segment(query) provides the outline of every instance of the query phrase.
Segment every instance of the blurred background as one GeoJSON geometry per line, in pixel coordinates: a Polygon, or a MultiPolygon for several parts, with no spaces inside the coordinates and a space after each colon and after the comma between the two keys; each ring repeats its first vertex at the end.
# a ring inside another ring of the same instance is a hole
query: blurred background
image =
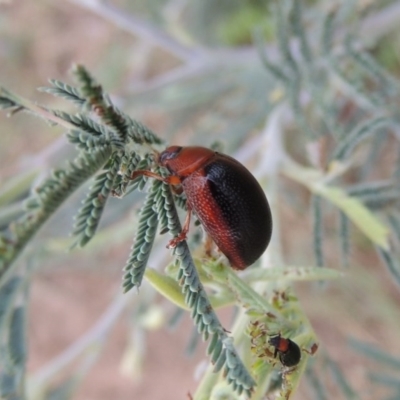
{"type": "MultiPolygon", "coordinates": [[[[74,110],[69,103],[36,90],[52,78],[74,84],[69,71],[74,63],[84,64],[123,110],[149,127],[168,142],[210,146],[218,140],[226,153],[241,156],[240,149],[260,134],[273,107],[282,96],[281,89],[266,71],[254,44],[254,30],[259,33],[272,57],[277,57],[279,48],[274,18],[265,1],[213,0],[88,1],[4,0],[0,2],[0,84],[13,92],[56,109],[74,110]]],[[[49,222],[19,262],[34,271],[30,295],[28,340],[29,344],[28,371],[38,379],[46,379],[54,369],[60,368],[59,381],[78,365],[73,359],[79,347],[101,338],[94,352],[95,362],[88,361],[87,374],[72,399],[185,399],[196,387],[196,374],[205,364],[205,346],[201,343],[192,355],[187,354],[194,327],[187,315],[173,328],[164,326],[175,315],[173,306],[154,293],[146,283],[126,300],[120,301],[122,268],[128,255],[134,233],[134,223],[141,198],[111,199],[99,235],[86,248],[67,251],[72,243],[68,236],[73,224],[72,218],[84,195],[80,190],[49,222]],[[126,302],[144,302],[134,313],[125,312],[126,302]]],[[[339,366],[359,399],[390,398],[391,386],[371,385],[369,372],[382,368],[349,345],[349,337],[386,351],[400,359],[400,290],[369,242],[354,229],[351,256],[344,278],[322,285],[300,283],[295,285],[295,291],[319,338],[320,352],[339,366]]],[[[30,184],[41,181],[48,168],[63,164],[75,154],[63,136],[63,130],[22,112],[10,119],[2,112],[0,119],[0,185],[4,187],[18,179],[17,199],[28,191],[30,184]]],[[[398,78],[400,73],[400,1],[348,1],[347,19],[356,24],[371,53],[385,69],[398,78]]],[[[306,190],[282,179],[286,188],[276,213],[279,219],[284,260],[287,264],[310,265],[315,263],[312,244],[313,222],[310,212],[310,195],[306,190]]],[[[387,179],[397,156],[397,137],[388,135],[380,142],[376,161],[368,175],[374,179],[387,179]]],[[[326,13],[346,2],[304,1],[305,26],[311,38],[318,35],[319,13],[326,13]]],[[[325,237],[324,246],[326,267],[340,268],[335,219],[328,211],[324,219],[325,237]]],[[[309,137],[293,133],[298,126],[290,126],[287,146],[299,160],[304,160],[303,150],[309,137]]],[[[169,254],[162,239],[150,263],[167,263],[169,254]]],[[[330,398],[341,399],[334,377],[325,381],[330,398]]],[[[305,380],[294,399],[311,398],[309,385],[305,380]]],[[[231,314],[228,310],[219,314],[228,327],[231,314]]],[[[9,216],[18,215],[18,208],[6,210],[9,216]]],[[[338,26],[335,37],[346,34],[338,26]]],[[[348,101],[346,109],[351,111],[353,104],[348,101]]]]}

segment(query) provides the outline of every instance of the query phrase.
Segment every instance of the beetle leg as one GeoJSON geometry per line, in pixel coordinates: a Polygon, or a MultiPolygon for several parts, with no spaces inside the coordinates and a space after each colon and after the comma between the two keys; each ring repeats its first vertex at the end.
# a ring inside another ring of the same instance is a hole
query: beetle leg
{"type": "Polygon", "coordinates": [[[189,231],[190,222],[191,216],[191,212],[192,212],[190,207],[188,207],[186,218],[182,229],[178,236],[177,236],[171,240],[167,246],[167,248],[175,248],[178,244],[186,239],[187,232],[189,231]]]}
{"type": "Polygon", "coordinates": [[[133,180],[142,175],[156,179],[167,183],[171,185],[177,185],[181,184],[181,180],[178,176],[172,175],[165,177],[163,177],[151,171],[147,170],[137,170],[132,173],[132,174],[129,179],[133,180]]]}
{"type": "Polygon", "coordinates": [[[318,349],[319,345],[317,343],[313,343],[313,344],[310,349],[302,348],[302,350],[306,352],[306,353],[310,355],[314,355],[318,349]]]}
{"type": "Polygon", "coordinates": [[[206,256],[211,257],[212,254],[213,240],[209,234],[207,232],[205,235],[205,240],[204,244],[205,252],[206,256]]]}
{"type": "Polygon", "coordinates": [[[155,179],[163,181],[164,179],[163,177],[157,174],[147,170],[135,170],[129,178],[129,179],[133,180],[140,176],[144,176],[151,177],[155,179]]]}
{"type": "Polygon", "coordinates": [[[275,347],[274,352],[274,357],[275,359],[278,353],[278,349],[279,348],[275,347]]]}

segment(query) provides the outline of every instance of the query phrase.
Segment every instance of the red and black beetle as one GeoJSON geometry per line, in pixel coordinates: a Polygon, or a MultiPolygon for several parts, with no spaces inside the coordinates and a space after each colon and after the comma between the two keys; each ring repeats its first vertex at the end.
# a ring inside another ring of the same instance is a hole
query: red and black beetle
{"type": "Polygon", "coordinates": [[[171,175],[164,178],[149,171],[135,171],[132,176],[144,175],[163,180],[172,185],[181,185],[187,199],[188,214],[181,234],[170,242],[172,247],[186,238],[186,234],[189,228],[191,211],[194,212],[206,231],[229,261],[233,268],[241,270],[252,264],[263,254],[269,243],[272,232],[272,217],[268,202],[263,190],[255,178],[243,165],[233,158],[207,148],[197,146],[189,147],[171,146],[159,154],[158,161],[159,165],[167,168],[171,175]]]}
{"type": "Polygon", "coordinates": [[[296,366],[300,362],[301,356],[301,351],[299,347],[296,343],[291,340],[287,338],[284,338],[279,334],[270,338],[267,342],[275,348],[274,355],[275,359],[278,353],[279,355],[279,359],[283,366],[290,367],[296,366]]]}

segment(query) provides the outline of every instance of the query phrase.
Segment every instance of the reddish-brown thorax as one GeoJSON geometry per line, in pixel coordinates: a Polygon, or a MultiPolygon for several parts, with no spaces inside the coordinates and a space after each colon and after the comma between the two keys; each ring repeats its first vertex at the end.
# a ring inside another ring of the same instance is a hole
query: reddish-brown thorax
{"type": "Polygon", "coordinates": [[[185,178],[201,168],[210,160],[214,157],[216,153],[210,149],[201,147],[187,147],[171,146],[161,153],[159,159],[159,163],[163,166],[167,167],[170,171],[175,174],[180,178],[185,178]]]}

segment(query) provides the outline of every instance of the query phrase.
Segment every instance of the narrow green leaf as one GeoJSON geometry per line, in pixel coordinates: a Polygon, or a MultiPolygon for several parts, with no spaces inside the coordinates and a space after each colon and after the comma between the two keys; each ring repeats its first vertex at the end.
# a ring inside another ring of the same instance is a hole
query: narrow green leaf
{"type": "Polygon", "coordinates": [[[25,310],[21,307],[17,307],[19,308],[14,309],[13,313],[11,317],[11,322],[9,334],[9,338],[8,349],[10,357],[15,367],[21,368],[21,369],[25,368],[25,363],[27,356],[26,341],[25,322],[25,310]]]}
{"type": "Polygon", "coordinates": [[[3,284],[0,288],[0,335],[2,330],[6,324],[6,322],[11,314],[11,312],[15,298],[18,293],[22,280],[22,279],[17,277],[13,277],[3,284]]]}
{"type": "Polygon", "coordinates": [[[183,309],[190,310],[190,308],[186,305],[185,301],[185,297],[182,293],[181,287],[179,285],[176,280],[155,270],[155,269],[148,267],[145,272],[145,277],[156,290],[170,301],[175,304],[179,307],[183,309]]]}
{"type": "Polygon", "coordinates": [[[1,370],[0,372],[0,398],[5,400],[16,399],[17,397],[16,391],[17,391],[18,382],[18,378],[14,373],[10,371],[10,372],[1,373],[1,370]]]}
{"type": "Polygon", "coordinates": [[[241,304],[247,309],[256,310],[262,313],[269,313],[276,316],[275,320],[276,324],[280,324],[281,327],[289,324],[287,320],[272,306],[266,297],[262,296],[253,289],[233,271],[228,267],[221,264],[219,265],[211,264],[202,266],[214,279],[214,280],[227,286],[234,295],[237,300],[241,304]]]}
{"type": "Polygon", "coordinates": [[[71,86],[60,81],[53,79],[48,80],[52,85],[52,87],[41,87],[37,90],[47,93],[63,98],[70,101],[79,106],[83,106],[86,102],[82,97],[78,90],[71,86]]]}
{"type": "Polygon", "coordinates": [[[127,262],[124,268],[125,273],[123,279],[123,283],[124,293],[135,287],[139,287],[142,281],[150,254],[156,235],[158,223],[157,214],[155,210],[154,211],[155,199],[160,187],[160,183],[154,180],[151,188],[146,198],[145,203],[141,210],[139,220],[135,241],[133,245],[127,262]]]}
{"type": "Polygon", "coordinates": [[[323,267],[324,265],[323,236],[324,238],[323,229],[323,219],[322,200],[320,196],[312,196],[311,206],[312,210],[313,222],[313,247],[315,260],[317,267],[323,267]]]}
{"type": "Polygon", "coordinates": [[[350,227],[349,220],[345,214],[341,211],[339,211],[338,221],[339,227],[339,240],[341,251],[341,262],[343,267],[349,267],[350,251],[350,245],[351,247],[350,238],[350,227]]]}
{"type": "Polygon", "coordinates": [[[316,372],[315,369],[308,369],[306,372],[306,376],[308,379],[310,388],[312,389],[313,393],[313,399],[320,400],[328,400],[329,398],[327,391],[327,388],[323,380],[322,381],[316,372]]]}
{"type": "Polygon", "coordinates": [[[384,116],[379,116],[366,121],[362,122],[357,126],[349,133],[338,144],[333,155],[333,159],[339,160],[343,160],[347,158],[358,144],[367,137],[373,134],[377,134],[377,130],[384,126],[390,125],[392,121],[388,118],[384,116]]]}
{"type": "Polygon", "coordinates": [[[316,185],[315,192],[329,200],[348,216],[348,217],[372,242],[385,249],[388,249],[388,241],[389,229],[358,200],[347,195],[343,189],[322,185],[316,185]]]}
{"type": "Polygon", "coordinates": [[[358,199],[348,196],[345,191],[337,187],[332,186],[328,186],[322,181],[326,177],[318,170],[311,168],[307,168],[293,161],[288,161],[283,167],[283,173],[292,179],[302,184],[306,187],[313,193],[319,195],[329,201],[336,206],[374,243],[384,249],[388,249],[388,245],[389,229],[365,206],[358,199]]]}
{"type": "Polygon", "coordinates": [[[351,347],[357,351],[363,354],[369,358],[373,360],[396,370],[400,370],[400,358],[386,352],[369,343],[362,342],[354,338],[350,338],[349,341],[351,347]]]}
{"type": "Polygon", "coordinates": [[[347,400],[357,400],[360,398],[359,397],[355,392],[348,381],[347,378],[341,369],[338,364],[331,359],[329,359],[328,366],[330,368],[333,378],[334,378],[337,385],[347,400]]]}
{"type": "Polygon", "coordinates": [[[99,223],[105,206],[110,194],[119,169],[120,161],[119,157],[114,157],[113,165],[108,169],[96,176],[87,196],[83,202],[82,206],[75,217],[75,222],[73,234],[76,238],[75,245],[82,247],[90,241],[96,232],[99,223]]]}
{"type": "Polygon", "coordinates": [[[323,267],[289,266],[279,267],[264,269],[258,268],[249,272],[249,276],[244,276],[243,279],[250,282],[283,280],[294,281],[313,281],[330,280],[342,278],[344,276],[343,272],[330,268],[323,267]]]}
{"type": "Polygon", "coordinates": [[[376,247],[376,249],[378,253],[379,254],[386,265],[389,271],[392,275],[395,280],[395,281],[400,287],[400,264],[399,264],[397,256],[396,256],[390,252],[385,250],[378,247],[376,247]]]}
{"type": "MultiPolygon", "coordinates": [[[[386,373],[368,373],[368,377],[375,383],[392,388],[396,389],[400,392],[400,380],[399,376],[393,376],[389,375],[385,372],[386,373]]],[[[395,372],[397,371],[392,371],[395,372]]]]}
{"type": "Polygon", "coordinates": [[[29,191],[31,185],[34,180],[38,176],[39,171],[35,169],[31,169],[29,170],[17,175],[2,183],[0,190],[0,207],[11,203],[22,196],[29,191]]]}

